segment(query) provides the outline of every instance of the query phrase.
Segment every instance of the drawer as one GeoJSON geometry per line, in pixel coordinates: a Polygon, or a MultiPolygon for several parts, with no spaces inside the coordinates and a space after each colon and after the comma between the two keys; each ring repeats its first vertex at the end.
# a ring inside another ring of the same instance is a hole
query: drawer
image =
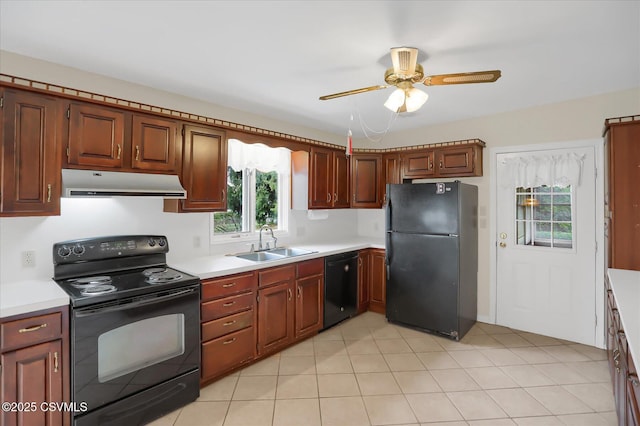
{"type": "Polygon", "coordinates": [[[324,274],[324,258],[318,258],[316,259],[300,262],[296,265],[297,269],[297,278],[304,277],[313,275],[324,274]]]}
{"type": "Polygon", "coordinates": [[[259,271],[259,287],[263,287],[269,285],[274,284],[285,281],[293,280],[295,277],[295,265],[288,265],[281,267],[277,267],[259,271]]]}
{"type": "Polygon", "coordinates": [[[62,336],[62,315],[59,311],[54,313],[21,319],[0,324],[0,337],[1,335],[0,347],[3,352],[13,349],[27,347],[39,343],[59,338],[62,336]]]}
{"type": "Polygon", "coordinates": [[[213,300],[208,302],[202,303],[202,313],[201,320],[204,322],[220,318],[232,314],[253,308],[255,300],[255,292],[249,292],[242,294],[231,296],[225,298],[213,300]]]}
{"type": "Polygon", "coordinates": [[[202,324],[202,340],[203,342],[220,337],[225,335],[245,328],[253,325],[254,319],[254,310],[249,310],[207,322],[202,324]]]}
{"type": "Polygon", "coordinates": [[[239,331],[202,344],[202,367],[201,376],[203,381],[208,380],[249,361],[253,360],[255,353],[255,327],[250,327],[239,331]]]}
{"type": "Polygon", "coordinates": [[[255,274],[253,272],[246,274],[238,274],[217,279],[205,280],[202,283],[202,300],[205,301],[234,294],[243,292],[249,290],[253,290],[256,286],[255,274]]]}

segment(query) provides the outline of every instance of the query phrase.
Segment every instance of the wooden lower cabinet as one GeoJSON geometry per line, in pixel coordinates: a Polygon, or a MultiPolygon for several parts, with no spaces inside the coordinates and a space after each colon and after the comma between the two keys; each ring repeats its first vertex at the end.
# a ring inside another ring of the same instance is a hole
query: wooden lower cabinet
{"type": "Polygon", "coordinates": [[[359,314],[368,310],[370,302],[370,287],[369,278],[370,250],[361,250],[358,254],[358,294],[357,313],[359,314]]]}
{"type": "Polygon", "coordinates": [[[258,291],[258,354],[262,355],[276,350],[289,344],[293,341],[294,327],[293,281],[291,279],[269,286],[258,291]]]}
{"type": "Polygon", "coordinates": [[[71,424],[69,411],[41,409],[51,403],[69,402],[69,378],[68,307],[59,308],[7,318],[0,324],[1,336],[0,356],[1,374],[0,399],[4,404],[10,404],[9,410],[3,409],[0,413],[0,424],[7,426],[19,425],[24,426],[54,426],[71,424]]]}
{"type": "Polygon", "coordinates": [[[386,265],[385,250],[381,249],[371,249],[370,253],[369,266],[370,294],[369,310],[384,314],[386,311],[386,265]]]}
{"type": "Polygon", "coordinates": [[[324,292],[324,258],[320,258],[296,264],[296,285],[295,324],[295,339],[316,333],[323,328],[324,292]]]}

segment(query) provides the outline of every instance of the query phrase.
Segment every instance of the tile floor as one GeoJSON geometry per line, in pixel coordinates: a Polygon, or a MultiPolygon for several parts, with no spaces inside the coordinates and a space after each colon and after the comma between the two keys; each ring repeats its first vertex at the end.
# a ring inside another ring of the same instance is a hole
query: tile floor
{"type": "Polygon", "coordinates": [[[591,347],[483,323],[476,324],[460,343],[387,323],[383,315],[367,312],[203,388],[197,401],[154,422],[153,426],[173,425],[178,426],[308,426],[410,425],[487,426],[518,425],[616,425],[617,421],[605,351],[591,347]]]}

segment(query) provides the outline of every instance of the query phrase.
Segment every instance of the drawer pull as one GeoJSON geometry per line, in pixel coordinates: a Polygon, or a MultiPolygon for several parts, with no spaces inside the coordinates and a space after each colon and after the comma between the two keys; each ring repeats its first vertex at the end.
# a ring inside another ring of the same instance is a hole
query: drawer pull
{"type": "Polygon", "coordinates": [[[54,372],[58,372],[59,365],[58,356],[58,352],[54,352],[54,372]]]}
{"type": "Polygon", "coordinates": [[[232,306],[237,302],[235,301],[230,301],[232,302],[227,302],[223,304],[224,307],[228,307],[232,306]]]}
{"type": "Polygon", "coordinates": [[[23,333],[36,331],[40,329],[48,327],[46,323],[43,324],[26,328],[19,329],[18,333],[23,333]]]}
{"type": "Polygon", "coordinates": [[[236,341],[238,339],[234,337],[234,338],[227,340],[223,342],[223,345],[227,345],[232,343],[236,341]]]}
{"type": "Polygon", "coordinates": [[[224,327],[232,325],[236,323],[237,321],[235,320],[234,320],[227,322],[223,323],[223,325],[224,327]]]}
{"type": "Polygon", "coordinates": [[[223,284],[222,286],[223,288],[227,288],[234,287],[236,284],[236,282],[231,282],[233,283],[223,284]]]}

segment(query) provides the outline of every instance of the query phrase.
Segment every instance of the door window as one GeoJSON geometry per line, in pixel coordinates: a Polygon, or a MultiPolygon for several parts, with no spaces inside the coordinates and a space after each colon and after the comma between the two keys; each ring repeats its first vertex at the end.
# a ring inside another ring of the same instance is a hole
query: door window
{"type": "Polygon", "coordinates": [[[574,214],[572,204],[573,194],[571,186],[564,187],[554,186],[540,186],[531,188],[516,187],[516,239],[517,245],[526,246],[541,246],[545,247],[570,249],[574,247],[573,218],[574,214]]]}

